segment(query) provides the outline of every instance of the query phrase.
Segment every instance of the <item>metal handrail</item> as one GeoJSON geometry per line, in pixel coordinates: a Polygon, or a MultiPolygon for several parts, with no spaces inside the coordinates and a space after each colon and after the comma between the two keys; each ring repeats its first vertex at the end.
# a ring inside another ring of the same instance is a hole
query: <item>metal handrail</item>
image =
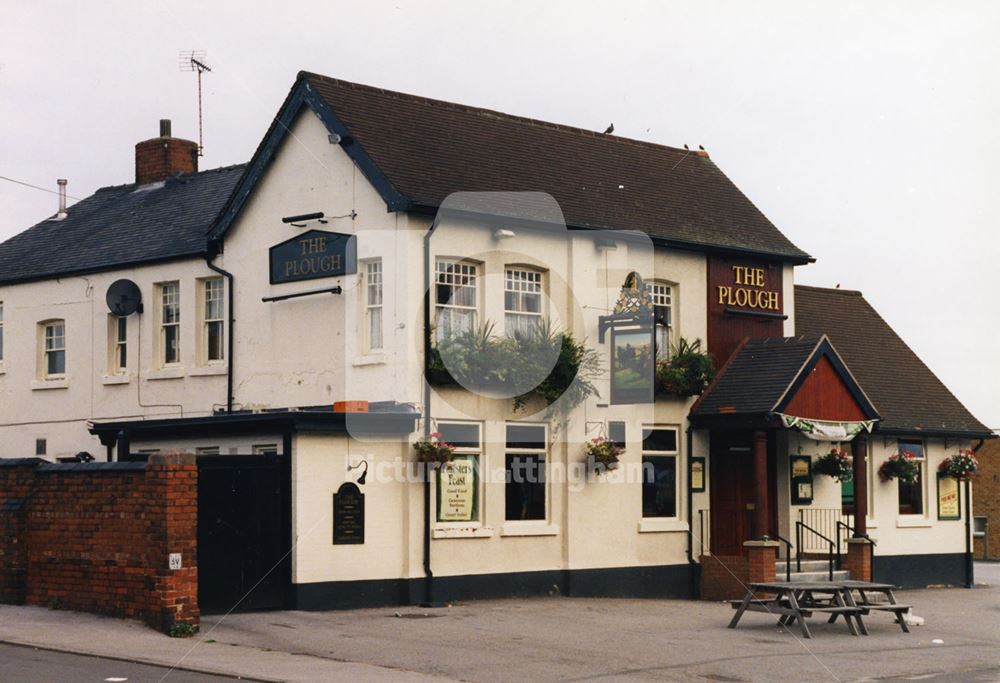
{"type": "Polygon", "coordinates": [[[786,581],[791,582],[791,573],[792,543],[780,535],[775,534],[775,538],[786,545],[786,557],[785,561],[786,567],[786,581]]]}
{"type": "Polygon", "coordinates": [[[801,571],[801,562],[802,530],[804,529],[812,533],[828,543],[828,572],[829,580],[833,581],[834,561],[834,553],[835,543],[830,539],[803,522],[801,521],[796,521],[796,553],[797,571],[801,571]]]}

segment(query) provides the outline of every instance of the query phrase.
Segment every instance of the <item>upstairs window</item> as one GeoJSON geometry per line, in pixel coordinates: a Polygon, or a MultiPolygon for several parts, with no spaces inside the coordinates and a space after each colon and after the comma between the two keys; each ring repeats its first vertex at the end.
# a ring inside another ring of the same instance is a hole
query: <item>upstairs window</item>
{"type": "Polygon", "coordinates": [[[180,313],[179,282],[168,282],[158,285],[159,327],[159,356],[160,366],[175,365],[180,363],[180,313]]]}
{"type": "Polygon", "coordinates": [[[127,369],[127,317],[110,315],[109,320],[109,374],[116,375],[124,374],[127,369]]]}
{"type": "Polygon", "coordinates": [[[670,348],[673,338],[673,288],[670,284],[660,281],[651,281],[646,283],[646,289],[654,308],[656,358],[659,361],[668,360],[670,352],[670,348]]]}
{"type": "Polygon", "coordinates": [[[528,335],[538,329],[542,322],[542,272],[524,267],[506,267],[505,272],[505,331],[508,336],[528,335]]]}
{"type": "Polygon", "coordinates": [[[924,515],[924,484],[926,477],[926,456],[923,442],[919,440],[909,440],[899,439],[898,446],[898,452],[910,452],[915,456],[919,471],[917,481],[910,484],[897,481],[898,487],[898,499],[899,507],[898,511],[900,515],[924,515]]]}
{"type": "Polygon", "coordinates": [[[53,320],[42,323],[42,375],[46,378],[60,378],[65,376],[66,368],[66,351],[65,324],[64,320],[53,320]]]}
{"type": "Polygon", "coordinates": [[[225,309],[224,296],[225,286],[222,278],[211,278],[203,280],[202,341],[204,352],[204,360],[208,363],[222,361],[226,358],[224,345],[225,339],[224,321],[225,309]]]}
{"type": "Polygon", "coordinates": [[[367,333],[367,342],[368,350],[373,351],[381,350],[383,346],[383,272],[381,259],[374,259],[365,263],[365,326],[367,333]]]}
{"type": "Polygon", "coordinates": [[[438,340],[456,336],[474,331],[478,324],[478,283],[479,267],[476,263],[446,259],[438,259],[436,263],[435,278],[435,333],[438,340]]]}

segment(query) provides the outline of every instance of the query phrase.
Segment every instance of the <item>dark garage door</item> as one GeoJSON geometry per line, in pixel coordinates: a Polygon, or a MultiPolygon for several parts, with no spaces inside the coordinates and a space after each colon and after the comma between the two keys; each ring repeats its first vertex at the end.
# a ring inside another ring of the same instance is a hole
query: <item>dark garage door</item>
{"type": "Polygon", "coordinates": [[[287,608],[290,590],[290,533],[289,470],[282,455],[229,455],[225,456],[198,456],[198,556],[199,602],[201,611],[206,614],[287,608]]]}

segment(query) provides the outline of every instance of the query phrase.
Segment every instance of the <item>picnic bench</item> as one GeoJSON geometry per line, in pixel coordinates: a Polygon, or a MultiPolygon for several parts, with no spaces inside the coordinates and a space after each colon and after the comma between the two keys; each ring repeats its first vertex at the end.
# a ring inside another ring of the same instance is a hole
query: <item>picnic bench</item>
{"type": "MultiPolygon", "coordinates": [[[[849,603],[862,609],[865,616],[875,611],[881,611],[893,613],[903,632],[910,632],[904,616],[913,606],[897,603],[893,592],[896,587],[892,584],[847,580],[838,582],[845,590],[845,596],[849,603]],[[872,602],[871,595],[883,595],[888,602],[872,602]],[[853,594],[858,593],[859,600],[855,600],[853,594]]],[[[836,620],[837,615],[830,615],[830,624],[836,620]]]]}
{"type": "Polygon", "coordinates": [[[852,604],[853,598],[846,594],[846,590],[839,582],[761,582],[750,584],[748,591],[742,600],[731,600],[730,603],[736,611],[728,627],[735,628],[746,611],[767,613],[778,617],[778,624],[786,627],[797,621],[804,638],[812,638],[811,633],[805,619],[818,612],[831,615],[831,623],[837,616],[843,616],[852,635],[868,634],[862,618],[864,611],[862,607],[852,604]],[[757,598],[758,593],[773,594],[772,598],[757,598]]]}

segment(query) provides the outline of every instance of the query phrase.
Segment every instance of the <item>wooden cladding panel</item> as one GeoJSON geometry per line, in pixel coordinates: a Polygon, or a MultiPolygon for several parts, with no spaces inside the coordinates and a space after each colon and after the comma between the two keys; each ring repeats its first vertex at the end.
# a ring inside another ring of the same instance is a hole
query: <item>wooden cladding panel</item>
{"type": "Polygon", "coordinates": [[[708,259],[708,348],[715,359],[717,368],[721,367],[744,338],[754,338],[783,337],[784,326],[780,317],[760,317],[729,312],[734,309],[749,312],[782,315],[784,311],[782,282],[783,272],[781,263],[758,262],[710,255],[708,259]],[[754,276],[762,270],[763,285],[755,284],[760,281],[754,276]],[[747,295],[739,295],[737,290],[747,290],[747,295]],[[748,299],[758,307],[747,304],[748,299]],[[720,288],[730,288],[720,293],[720,288]],[[750,269],[753,273],[739,269],[750,269]]]}
{"type": "Polygon", "coordinates": [[[790,415],[821,420],[840,421],[860,421],[867,418],[830,360],[824,356],[818,362],[782,412],[790,415]]]}

